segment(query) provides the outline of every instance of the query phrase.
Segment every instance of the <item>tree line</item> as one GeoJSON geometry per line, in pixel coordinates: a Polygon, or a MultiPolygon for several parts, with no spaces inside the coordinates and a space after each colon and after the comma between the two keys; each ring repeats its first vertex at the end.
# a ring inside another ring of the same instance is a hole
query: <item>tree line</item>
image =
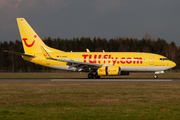
{"type": "MultiPolygon", "coordinates": [[[[180,47],[177,47],[175,43],[174,42],[168,43],[163,39],[159,38],[155,40],[142,38],[141,40],[136,39],[132,38],[117,37],[113,39],[108,40],[105,38],[102,39],[98,37],[94,37],[93,39],[89,38],[83,38],[85,37],[79,38],[68,39],[52,38],[48,37],[43,39],[44,43],[50,47],[52,47],[63,51],[70,52],[70,51],[75,52],[86,52],[86,48],[87,48],[92,52],[102,52],[103,50],[106,52],[139,52],[154,53],[162,55],[175,62],[177,65],[175,69],[177,70],[180,69],[180,47]]],[[[11,41],[9,42],[5,41],[0,43],[0,72],[33,72],[52,70],[54,69],[44,67],[39,65],[36,65],[33,63],[28,62],[23,60],[21,56],[14,55],[10,53],[5,53],[4,50],[19,52],[24,52],[22,44],[22,42],[18,40],[17,40],[13,42],[11,41]]]]}

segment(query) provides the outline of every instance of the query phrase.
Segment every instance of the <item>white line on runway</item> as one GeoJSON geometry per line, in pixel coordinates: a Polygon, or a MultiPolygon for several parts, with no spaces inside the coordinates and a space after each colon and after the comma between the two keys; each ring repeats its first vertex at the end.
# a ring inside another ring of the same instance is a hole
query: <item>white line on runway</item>
{"type": "Polygon", "coordinates": [[[158,80],[152,79],[138,79],[140,80],[136,79],[115,79],[117,80],[111,79],[53,79],[50,81],[55,82],[169,82],[174,80],[170,79],[166,79],[168,80],[160,79],[156,79],[158,80]]]}

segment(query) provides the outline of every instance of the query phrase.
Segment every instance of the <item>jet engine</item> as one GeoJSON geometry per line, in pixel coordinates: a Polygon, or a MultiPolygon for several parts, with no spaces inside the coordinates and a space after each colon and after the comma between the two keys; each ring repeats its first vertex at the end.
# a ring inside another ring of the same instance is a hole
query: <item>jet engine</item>
{"type": "Polygon", "coordinates": [[[105,66],[103,67],[102,67],[97,70],[97,74],[100,76],[104,76],[108,75],[112,76],[113,75],[120,75],[121,73],[121,68],[117,66],[105,66]]]}
{"type": "Polygon", "coordinates": [[[97,71],[98,76],[105,76],[109,75],[110,76],[123,75],[129,75],[129,72],[123,71],[121,71],[121,68],[117,66],[106,66],[99,68],[97,71]]]}

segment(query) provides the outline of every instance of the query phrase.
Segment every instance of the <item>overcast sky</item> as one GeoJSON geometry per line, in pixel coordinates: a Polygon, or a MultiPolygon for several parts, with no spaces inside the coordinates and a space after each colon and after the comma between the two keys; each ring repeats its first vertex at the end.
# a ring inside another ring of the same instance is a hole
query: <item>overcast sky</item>
{"type": "Polygon", "coordinates": [[[46,37],[59,38],[57,37],[71,39],[74,37],[88,37],[92,38],[97,37],[109,39],[114,38],[117,36],[124,37],[142,39],[145,33],[148,33],[155,39],[159,38],[164,39],[169,43],[173,40],[177,46],[180,46],[180,0],[0,0],[0,41],[15,41],[16,39],[20,40],[19,32],[16,21],[16,17],[24,17],[31,26],[42,39],[46,37]]]}

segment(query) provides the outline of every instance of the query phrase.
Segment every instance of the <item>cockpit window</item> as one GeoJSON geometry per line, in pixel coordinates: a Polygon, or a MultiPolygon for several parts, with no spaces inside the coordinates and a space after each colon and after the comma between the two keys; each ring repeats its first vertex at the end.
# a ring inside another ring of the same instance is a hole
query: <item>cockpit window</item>
{"type": "Polygon", "coordinates": [[[168,60],[167,58],[161,58],[159,59],[163,61],[168,60]]]}

